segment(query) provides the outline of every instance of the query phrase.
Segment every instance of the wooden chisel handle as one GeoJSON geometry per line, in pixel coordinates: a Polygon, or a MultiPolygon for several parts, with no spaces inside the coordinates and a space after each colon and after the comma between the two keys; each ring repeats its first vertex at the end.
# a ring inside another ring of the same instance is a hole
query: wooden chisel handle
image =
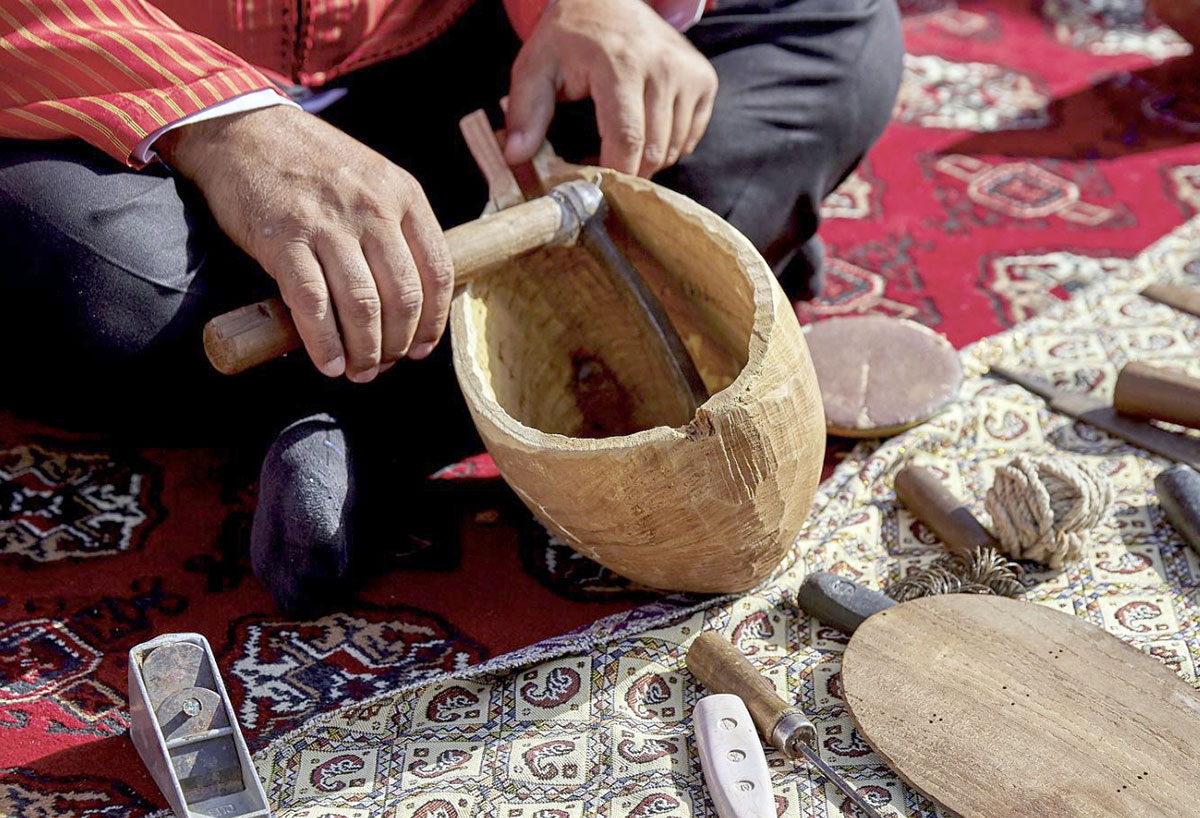
{"type": "Polygon", "coordinates": [[[949,549],[970,551],[978,547],[996,547],[996,541],[965,506],[957,499],[930,470],[916,465],[907,465],[895,477],[895,489],[898,499],[917,517],[930,527],[949,549]]]}
{"type": "Polygon", "coordinates": [[[777,693],[767,678],[757,671],[737,648],[722,635],[712,632],[704,632],[694,640],[685,658],[689,671],[711,692],[737,695],[743,700],[761,736],[786,755],[794,757],[797,751],[791,743],[797,740],[810,742],[815,732],[800,708],[786,703],[777,693]],[[777,735],[776,727],[790,715],[788,736],[777,735]]]}
{"type": "MultiPolygon", "coordinates": [[[[547,195],[477,219],[446,231],[445,236],[455,272],[455,289],[460,288],[477,276],[500,263],[551,243],[572,244],[577,237],[583,219],[562,202],[563,197],[547,195]]],[[[212,365],[223,374],[236,374],[301,348],[302,342],[289,313],[280,298],[273,298],[222,314],[209,321],[204,330],[205,351],[212,365]]],[[[589,182],[569,182],[568,185],[594,185],[589,182]]]]}
{"type": "Polygon", "coordinates": [[[1159,495],[1160,505],[1167,519],[1189,546],[1200,554],[1200,473],[1185,464],[1178,464],[1161,472],[1155,480],[1155,485],[1159,495]]]}
{"type": "Polygon", "coordinates": [[[1113,405],[1116,410],[1130,416],[1165,421],[1191,427],[1200,428],[1200,379],[1140,362],[1133,362],[1126,365],[1119,374],[1114,388],[1113,405]]]}

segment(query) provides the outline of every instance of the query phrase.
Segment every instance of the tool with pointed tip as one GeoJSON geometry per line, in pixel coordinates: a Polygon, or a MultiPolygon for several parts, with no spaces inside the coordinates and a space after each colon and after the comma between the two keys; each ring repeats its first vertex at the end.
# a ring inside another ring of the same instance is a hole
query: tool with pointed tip
{"type": "Polygon", "coordinates": [[[734,645],[717,633],[707,632],[699,635],[688,650],[685,663],[692,674],[712,692],[732,694],[742,699],[760,735],[785,756],[794,759],[802,756],[810,762],[870,818],[882,818],[852,785],[823,761],[813,747],[816,739],[815,728],[800,707],[789,705],[780,698],[767,678],[760,674],[734,645]]]}
{"type": "Polygon", "coordinates": [[[1121,415],[1111,406],[1086,394],[1061,390],[1041,379],[998,365],[992,365],[989,372],[1022,387],[1046,400],[1051,409],[1073,417],[1144,449],[1172,460],[1200,469],[1200,440],[1171,432],[1148,423],[1121,415]]]}

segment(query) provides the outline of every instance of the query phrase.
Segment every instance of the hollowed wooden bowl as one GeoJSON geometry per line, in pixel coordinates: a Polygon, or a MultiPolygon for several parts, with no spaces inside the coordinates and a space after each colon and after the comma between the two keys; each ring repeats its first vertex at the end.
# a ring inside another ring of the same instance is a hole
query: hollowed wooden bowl
{"type": "Polygon", "coordinates": [[[650,587],[697,592],[745,591],[764,579],[782,559],[807,515],[820,476],[826,423],[812,365],[798,320],[766,263],[747,239],[713,213],[682,196],[640,178],[589,168],[571,172],[597,178],[618,217],[607,222],[614,239],[659,297],[694,358],[711,396],[693,415],[672,391],[625,301],[582,247],[541,249],[472,282],[455,299],[450,316],[456,373],[478,430],[506,481],[540,520],[565,543],[616,572],[650,587]]]}

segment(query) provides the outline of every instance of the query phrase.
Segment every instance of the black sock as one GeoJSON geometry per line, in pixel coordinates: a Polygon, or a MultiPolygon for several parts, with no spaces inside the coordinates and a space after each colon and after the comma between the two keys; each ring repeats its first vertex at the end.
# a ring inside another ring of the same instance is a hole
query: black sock
{"type": "Polygon", "coordinates": [[[313,614],[330,607],[344,593],[349,566],[351,542],[350,523],[355,497],[353,462],[345,432],[337,420],[326,414],[317,414],[291,424],[278,435],[264,458],[260,474],[259,493],[251,535],[251,557],[255,573],[267,586],[278,607],[290,614],[313,614]]]}

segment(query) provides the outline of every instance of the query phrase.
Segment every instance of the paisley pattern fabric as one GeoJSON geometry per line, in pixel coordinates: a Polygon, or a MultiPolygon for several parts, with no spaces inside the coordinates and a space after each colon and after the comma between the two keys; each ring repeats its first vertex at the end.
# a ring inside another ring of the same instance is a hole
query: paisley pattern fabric
{"type": "MultiPolygon", "coordinates": [[[[396,814],[409,816],[684,816],[709,813],[689,718],[696,700],[706,693],[682,664],[689,643],[703,630],[721,631],[770,678],[781,695],[802,705],[816,722],[820,755],[853,783],[886,816],[935,816],[937,807],[904,786],[856,731],[841,695],[839,658],[847,639],[798,610],[794,595],[806,572],[827,569],[879,588],[945,552],[939,540],[894,500],[893,477],[908,462],[925,463],[987,523],[982,498],[997,466],[1017,453],[1086,459],[1110,477],[1117,497],[1082,559],[1058,571],[1032,570],[1025,577],[1027,600],[1085,619],[1157,658],[1194,685],[1200,652],[1200,559],[1164,521],[1152,483],[1167,462],[1049,409],[1040,398],[985,373],[990,361],[1041,374],[1061,387],[1109,399],[1118,368],[1130,360],[1144,360],[1200,375],[1200,320],[1137,295],[1148,282],[1167,280],[1200,288],[1200,217],[1039,317],[963,350],[968,378],[959,401],[939,417],[893,440],[856,447],[822,487],[815,512],[775,577],[747,595],[710,602],[598,644],[587,653],[538,659],[538,648],[486,664],[475,672],[393,692],[314,720],[256,754],[258,769],[281,816],[396,814]]],[[[768,752],[779,816],[842,816],[846,801],[818,771],[768,752]]]]}

